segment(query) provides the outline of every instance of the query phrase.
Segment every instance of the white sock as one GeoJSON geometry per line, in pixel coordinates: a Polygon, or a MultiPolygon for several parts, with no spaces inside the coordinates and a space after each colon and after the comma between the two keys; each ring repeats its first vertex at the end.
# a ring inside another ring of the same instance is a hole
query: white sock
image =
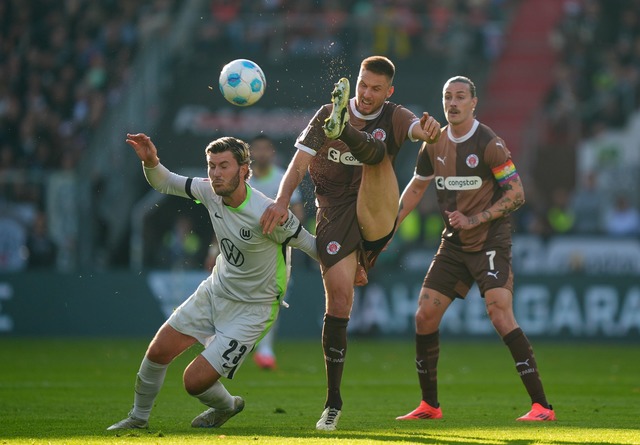
{"type": "Polygon", "coordinates": [[[194,396],[204,404],[215,409],[226,410],[234,408],[234,399],[224,386],[220,381],[216,381],[213,385],[202,393],[194,396]]]}
{"type": "Polygon", "coordinates": [[[152,362],[145,356],[142,362],[136,377],[135,387],[134,406],[131,414],[138,419],[148,420],[154,401],[160,390],[163,384],[168,366],[152,362]]]}

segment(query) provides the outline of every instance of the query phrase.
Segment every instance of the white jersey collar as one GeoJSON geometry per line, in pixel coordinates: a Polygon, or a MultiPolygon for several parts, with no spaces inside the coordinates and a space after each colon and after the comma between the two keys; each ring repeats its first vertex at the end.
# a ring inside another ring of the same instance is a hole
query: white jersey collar
{"type": "Polygon", "coordinates": [[[455,143],[460,143],[464,142],[470,138],[475,132],[477,129],[479,125],[479,121],[475,118],[472,127],[469,132],[464,135],[460,137],[455,137],[452,133],[451,126],[448,126],[447,129],[448,136],[451,141],[455,143]]]}

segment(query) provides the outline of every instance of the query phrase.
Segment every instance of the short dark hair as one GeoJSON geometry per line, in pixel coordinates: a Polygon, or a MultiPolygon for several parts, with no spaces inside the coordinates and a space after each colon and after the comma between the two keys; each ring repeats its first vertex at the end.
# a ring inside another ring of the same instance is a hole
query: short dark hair
{"type": "Polygon", "coordinates": [[[391,60],[386,57],[382,56],[371,56],[364,59],[361,63],[361,70],[365,70],[370,71],[376,74],[388,76],[391,85],[395,75],[395,67],[391,60]]]}
{"type": "Polygon", "coordinates": [[[247,176],[244,178],[246,182],[251,176],[250,162],[251,162],[249,146],[247,143],[240,139],[233,137],[221,137],[209,143],[205,150],[205,154],[210,153],[214,154],[221,153],[228,151],[232,153],[233,156],[240,166],[245,165],[249,166],[249,170],[247,176]]]}
{"type": "Polygon", "coordinates": [[[445,86],[451,83],[456,83],[456,82],[468,84],[471,95],[471,98],[476,97],[476,87],[473,81],[467,77],[458,75],[460,76],[455,76],[449,79],[445,82],[445,86]]]}

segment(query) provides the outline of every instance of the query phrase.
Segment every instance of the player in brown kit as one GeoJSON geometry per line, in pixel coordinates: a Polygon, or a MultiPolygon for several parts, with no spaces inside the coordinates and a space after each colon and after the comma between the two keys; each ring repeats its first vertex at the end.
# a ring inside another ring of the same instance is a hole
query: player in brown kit
{"type": "Polygon", "coordinates": [[[448,79],[443,88],[443,107],[447,122],[437,143],[430,145],[424,143],[418,155],[414,176],[403,192],[400,202],[398,225],[415,208],[430,183],[434,182],[439,205],[445,225],[440,246],[427,273],[420,293],[416,315],[416,365],[422,396],[420,406],[398,420],[442,418],[437,391],[437,365],[439,357],[439,325],[449,305],[457,298],[464,298],[475,281],[484,299],[489,318],[511,353],[517,370],[532,401],[531,411],[516,420],[525,421],[540,421],[555,420],[555,413],[547,401],[531,345],[516,321],[513,311],[513,275],[511,265],[511,226],[508,216],[525,202],[523,187],[505,142],[488,127],[475,119],[474,112],[478,101],[474,83],[466,77],[459,76],[448,79]]]}
{"type": "Polygon", "coordinates": [[[317,245],[326,297],[326,307],[322,337],[327,379],[327,395],[324,410],[315,428],[322,430],[335,430],[341,413],[342,405],[340,387],[347,347],[347,328],[353,301],[353,282],[359,263],[369,269],[393,234],[398,209],[399,189],[393,163],[400,148],[405,141],[435,141],[440,133],[440,124],[426,112],[419,118],[410,110],[388,101],[394,91],[393,80],[396,68],[388,58],[372,55],[361,62],[354,98],[349,99],[349,82],[345,77],[338,81],[332,94],[332,104],[323,105],[297,139],[295,145],[297,149],[284,177],[274,204],[265,211],[262,220],[263,230],[267,233],[284,220],[291,196],[308,170],[315,187],[317,208],[316,223],[317,245]]]}

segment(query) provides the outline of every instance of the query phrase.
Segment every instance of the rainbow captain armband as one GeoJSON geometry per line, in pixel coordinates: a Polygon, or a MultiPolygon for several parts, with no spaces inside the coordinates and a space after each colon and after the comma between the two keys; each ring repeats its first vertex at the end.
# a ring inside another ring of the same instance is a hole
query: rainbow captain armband
{"type": "Polygon", "coordinates": [[[499,185],[502,186],[508,183],[514,179],[519,177],[514,164],[510,158],[508,161],[503,164],[492,169],[493,174],[499,185]]]}

